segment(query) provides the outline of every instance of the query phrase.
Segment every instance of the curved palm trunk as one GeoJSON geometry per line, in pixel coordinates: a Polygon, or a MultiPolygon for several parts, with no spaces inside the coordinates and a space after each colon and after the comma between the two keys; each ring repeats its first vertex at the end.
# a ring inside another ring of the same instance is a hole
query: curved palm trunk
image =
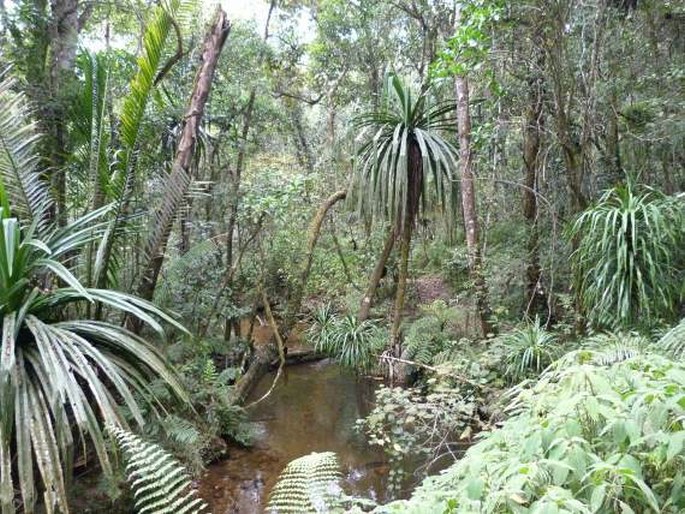
{"type": "Polygon", "coordinates": [[[368,319],[375,295],[377,289],[383,274],[388,259],[393,249],[396,237],[394,230],[391,230],[387,238],[382,252],[370,277],[367,290],[361,302],[358,318],[360,322],[368,319]]]}

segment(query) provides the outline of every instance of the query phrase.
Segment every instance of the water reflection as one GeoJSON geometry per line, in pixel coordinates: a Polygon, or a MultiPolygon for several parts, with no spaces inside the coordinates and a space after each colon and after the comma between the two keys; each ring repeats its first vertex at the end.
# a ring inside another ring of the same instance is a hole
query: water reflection
{"type": "MultiPolygon", "coordinates": [[[[257,435],[254,447],[249,449],[235,449],[229,452],[229,458],[210,467],[202,479],[201,492],[210,504],[213,514],[241,513],[248,514],[263,512],[269,493],[282,469],[290,460],[315,451],[335,451],[340,459],[347,493],[383,500],[382,492],[386,490],[387,469],[381,453],[369,447],[361,436],[354,431],[355,420],[369,413],[375,386],[372,382],[341,371],[339,367],[327,360],[287,368],[278,386],[269,397],[252,409],[251,418],[257,425],[257,435]]],[[[262,397],[273,381],[273,373],[261,379],[253,394],[254,398],[262,397]]]]}

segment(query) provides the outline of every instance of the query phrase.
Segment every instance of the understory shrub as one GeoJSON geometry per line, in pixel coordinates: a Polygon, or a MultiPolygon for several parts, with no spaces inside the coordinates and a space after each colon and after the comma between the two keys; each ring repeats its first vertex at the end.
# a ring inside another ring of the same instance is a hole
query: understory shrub
{"type": "Polygon", "coordinates": [[[316,350],[332,356],[344,367],[357,372],[368,372],[376,366],[378,359],[388,340],[387,332],[381,328],[378,323],[372,320],[359,321],[355,316],[349,315],[341,316],[335,313],[329,303],[315,311],[314,322],[308,332],[309,339],[314,343],[316,350]]]}
{"type": "Polygon", "coordinates": [[[429,385],[432,389],[427,393],[416,388],[382,387],[376,392],[374,409],[366,418],[357,421],[357,429],[365,433],[369,444],[381,447],[388,459],[389,466],[388,493],[390,497],[395,497],[402,489],[412,468],[418,466],[417,472],[419,476],[429,469],[431,463],[443,457],[457,458],[461,453],[460,439],[468,436],[470,426],[476,414],[477,405],[473,395],[461,396],[452,389],[441,387],[438,381],[431,379],[429,385]]]}
{"type": "Polygon", "coordinates": [[[662,318],[671,319],[683,294],[682,244],[685,240],[685,206],[682,198],[670,197],[652,188],[627,184],[607,191],[596,204],[583,212],[571,228],[570,235],[578,241],[578,247],[571,257],[576,283],[585,314],[592,325],[608,327],[627,327],[633,325],[650,325],[662,318]]]}
{"type": "Polygon", "coordinates": [[[499,429],[483,434],[481,440],[467,451],[465,457],[439,476],[427,478],[410,500],[393,503],[380,508],[378,512],[432,513],[436,512],[473,513],[570,513],[580,514],[651,513],[676,514],[685,510],[685,452],[685,364],[651,353],[620,354],[610,350],[610,356],[598,350],[581,349],[569,353],[545,371],[538,381],[512,389],[508,410],[510,417],[499,429]]]}

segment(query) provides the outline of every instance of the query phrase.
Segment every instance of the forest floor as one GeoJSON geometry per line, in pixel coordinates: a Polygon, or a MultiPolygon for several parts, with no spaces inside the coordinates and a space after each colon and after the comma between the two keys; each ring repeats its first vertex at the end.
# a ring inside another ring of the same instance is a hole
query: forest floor
{"type": "Polygon", "coordinates": [[[420,277],[412,281],[412,284],[416,294],[417,304],[427,305],[432,303],[437,300],[449,301],[452,296],[452,294],[448,285],[442,277],[435,275],[426,276],[420,277]]]}

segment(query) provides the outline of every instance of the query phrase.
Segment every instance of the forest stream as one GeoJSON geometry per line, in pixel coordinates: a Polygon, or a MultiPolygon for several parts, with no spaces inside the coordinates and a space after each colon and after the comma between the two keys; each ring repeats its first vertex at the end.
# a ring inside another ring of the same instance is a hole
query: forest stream
{"type": "MultiPolygon", "coordinates": [[[[267,398],[250,410],[250,418],[255,424],[255,443],[251,448],[234,448],[229,451],[228,458],[209,467],[201,479],[200,490],[214,514],[238,513],[243,514],[264,512],[270,491],[286,464],[293,459],[313,452],[336,451],[341,464],[346,492],[370,498],[381,499],[386,488],[387,467],[384,463],[382,453],[370,448],[354,429],[355,421],[371,411],[375,383],[345,372],[329,360],[286,367],[277,386],[267,398]]],[[[247,403],[262,397],[271,386],[275,373],[269,373],[262,378],[247,403]]]]}

